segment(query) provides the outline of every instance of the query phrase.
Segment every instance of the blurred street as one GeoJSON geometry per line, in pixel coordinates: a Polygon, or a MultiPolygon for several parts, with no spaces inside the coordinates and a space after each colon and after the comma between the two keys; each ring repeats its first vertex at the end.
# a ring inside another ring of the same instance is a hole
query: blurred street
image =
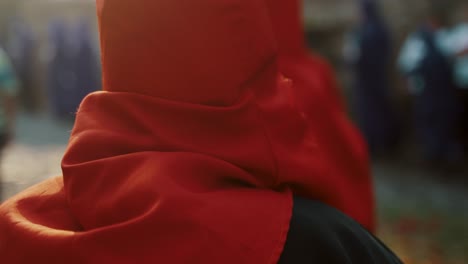
{"type": "Polygon", "coordinates": [[[451,179],[449,175],[444,178],[428,171],[403,165],[396,163],[384,163],[374,164],[374,173],[376,180],[376,190],[379,220],[379,237],[398,253],[405,263],[414,264],[463,264],[468,263],[468,210],[468,188],[461,178],[451,179]]]}
{"type": "MultiPolygon", "coordinates": [[[[376,192],[378,196],[378,202],[380,225],[379,236],[401,255],[409,263],[468,263],[468,226],[464,223],[468,222],[468,186],[459,179],[455,180],[438,178],[425,171],[417,168],[413,168],[402,161],[390,162],[386,161],[374,163],[374,174],[376,178],[376,192]]],[[[60,161],[64,152],[72,126],[72,122],[57,122],[46,116],[29,116],[22,114],[18,121],[17,139],[5,152],[3,163],[3,178],[4,198],[9,197],[26,188],[49,177],[61,175],[60,161]]]]}
{"type": "Polygon", "coordinates": [[[21,115],[17,122],[17,133],[14,143],[8,147],[5,151],[2,163],[2,181],[4,198],[9,197],[29,186],[39,182],[49,177],[61,175],[60,162],[67,143],[72,123],[58,123],[46,116],[33,116],[21,115]]]}

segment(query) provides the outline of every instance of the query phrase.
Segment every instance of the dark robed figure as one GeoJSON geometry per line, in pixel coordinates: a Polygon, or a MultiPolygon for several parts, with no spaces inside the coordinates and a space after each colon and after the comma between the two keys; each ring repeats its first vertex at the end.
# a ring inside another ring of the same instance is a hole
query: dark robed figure
{"type": "MultiPolygon", "coordinates": [[[[63,176],[46,181],[12,198],[0,207],[0,257],[3,263],[263,263],[399,263],[396,257],[361,226],[337,210],[346,211],[352,217],[361,215],[358,208],[349,205],[348,200],[366,200],[368,195],[356,196],[337,195],[332,191],[349,184],[345,178],[340,182],[327,180],[335,173],[334,166],[346,166],[329,159],[304,102],[314,98],[298,96],[293,80],[285,78],[278,70],[276,41],[266,3],[260,0],[98,0],[97,4],[100,23],[104,91],[91,94],[81,104],[67,151],[62,162],[63,176]]],[[[367,186],[369,179],[367,174],[351,180],[367,186]]]]}

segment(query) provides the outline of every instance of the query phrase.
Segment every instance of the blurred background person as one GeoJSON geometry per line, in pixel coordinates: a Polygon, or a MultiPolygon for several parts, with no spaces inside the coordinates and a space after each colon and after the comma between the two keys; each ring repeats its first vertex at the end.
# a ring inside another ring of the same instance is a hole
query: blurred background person
{"type": "Polygon", "coordinates": [[[62,19],[53,20],[49,25],[49,31],[50,43],[48,69],[48,86],[51,100],[51,104],[53,112],[57,118],[66,120],[74,118],[75,113],[84,97],[90,93],[100,89],[100,72],[98,56],[88,21],[83,17],[73,24],[67,23],[67,21],[62,19]]]}
{"type": "MultiPolygon", "coordinates": [[[[2,153],[4,149],[9,142],[13,137],[14,133],[16,105],[15,97],[17,93],[17,83],[16,79],[10,60],[2,47],[0,45],[0,167],[1,165],[2,153]]],[[[0,170],[0,200],[2,196],[2,189],[1,182],[2,178],[1,167],[0,170]]]]}
{"type": "MultiPolygon", "coordinates": [[[[79,103],[85,96],[100,89],[101,85],[101,78],[99,60],[99,54],[94,41],[89,19],[85,18],[80,18],[78,22],[74,26],[71,32],[74,40],[72,44],[73,45],[72,52],[74,58],[74,62],[77,85],[76,84],[78,91],[76,101],[79,103]]],[[[75,105],[76,109],[79,105],[75,105]]]]}
{"type": "Polygon", "coordinates": [[[453,169],[462,162],[463,152],[461,145],[457,137],[457,123],[461,117],[462,107],[459,97],[457,96],[455,84],[453,78],[453,68],[450,53],[450,37],[448,31],[448,16],[451,10],[448,4],[444,1],[433,0],[429,2],[429,14],[418,30],[410,34],[403,47],[399,59],[399,66],[402,72],[408,77],[409,89],[413,99],[413,108],[415,131],[418,140],[423,152],[423,157],[426,165],[453,169]]]}
{"type": "Polygon", "coordinates": [[[72,45],[78,45],[71,36],[68,26],[63,19],[57,19],[50,22],[48,31],[50,44],[49,49],[48,74],[48,86],[50,97],[51,109],[55,116],[60,119],[72,119],[81,99],[78,93],[79,90],[77,76],[75,71],[76,65],[75,57],[72,51],[73,50],[72,45]]]}
{"type": "Polygon", "coordinates": [[[18,97],[18,103],[24,111],[31,113],[37,113],[40,109],[40,105],[38,101],[39,94],[36,88],[37,84],[35,78],[35,69],[38,44],[35,35],[27,24],[20,17],[13,17],[8,20],[6,48],[8,54],[12,61],[20,87],[18,97]]]}
{"type": "Polygon", "coordinates": [[[400,134],[398,125],[397,116],[392,104],[389,71],[391,64],[391,41],[390,32],[379,10],[377,0],[360,0],[360,22],[357,28],[348,38],[345,48],[345,55],[353,67],[354,71],[353,102],[353,107],[356,114],[359,125],[367,141],[370,152],[373,156],[392,153],[395,149],[399,139],[400,134]]]}

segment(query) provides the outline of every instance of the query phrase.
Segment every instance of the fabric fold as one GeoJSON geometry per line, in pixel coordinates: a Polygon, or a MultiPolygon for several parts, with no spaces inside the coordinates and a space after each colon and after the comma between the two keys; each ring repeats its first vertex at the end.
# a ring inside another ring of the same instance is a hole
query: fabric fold
{"type": "Polygon", "coordinates": [[[277,263],[284,246],[292,210],[292,195],[296,194],[328,204],[366,223],[367,206],[368,178],[367,174],[343,177],[342,172],[360,165],[344,157],[354,156],[346,137],[337,139],[335,147],[343,152],[338,160],[328,149],[333,138],[328,132],[343,127],[326,125],[326,108],[305,108],[311,102],[321,103],[310,94],[303,94],[296,88],[302,81],[284,77],[278,64],[276,43],[267,7],[263,0],[112,0],[98,0],[104,83],[104,91],[89,95],[81,104],[67,150],[62,162],[63,177],[42,183],[11,199],[0,207],[0,254],[6,263],[157,263],[277,263]],[[324,123],[328,130],[320,131],[324,123]]]}

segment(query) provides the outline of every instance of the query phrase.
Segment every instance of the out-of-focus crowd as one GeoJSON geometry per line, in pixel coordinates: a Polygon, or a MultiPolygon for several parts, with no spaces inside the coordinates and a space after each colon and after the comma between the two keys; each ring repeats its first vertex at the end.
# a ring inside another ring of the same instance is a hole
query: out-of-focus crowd
{"type": "Polygon", "coordinates": [[[0,43],[0,158],[5,147],[11,142],[15,135],[15,124],[17,112],[22,111],[33,114],[46,110],[59,119],[72,119],[82,99],[89,93],[100,89],[101,84],[100,77],[99,54],[97,42],[94,36],[96,29],[90,25],[89,21],[85,18],[73,21],[56,19],[50,21],[47,32],[47,45],[38,44],[40,38],[24,21],[18,18],[14,18],[9,21],[6,37],[0,43]],[[47,49],[40,49],[43,45],[47,49]]]}
{"type": "Polygon", "coordinates": [[[352,107],[360,127],[369,145],[371,153],[375,156],[394,152],[404,136],[409,135],[408,130],[412,131],[412,141],[419,151],[420,160],[427,166],[441,168],[445,170],[460,170],[465,161],[468,139],[468,4],[449,4],[445,1],[429,0],[429,7],[425,17],[409,35],[399,51],[397,62],[393,61],[392,50],[392,35],[376,1],[362,1],[360,25],[347,38],[344,48],[344,55],[353,72],[354,79],[352,107]],[[405,92],[411,103],[410,111],[399,109],[392,99],[396,90],[391,84],[389,69],[396,64],[401,76],[405,78],[406,87],[405,92]],[[455,9],[464,11],[464,17],[455,23],[450,22],[455,9]]]}
{"type": "Polygon", "coordinates": [[[63,19],[52,19],[47,27],[46,42],[22,20],[18,18],[12,18],[8,24],[8,31],[2,45],[11,62],[12,68],[11,73],[17,78],[18,94],[18,104],[27,111],[36,112],[42,108],[50,109],[57,117],[68,117],[72,116],[80,102],[86,94],[100,89],[100,83],[99,54],[97,42],[94,37],[95,29],[86,18],[71,21],[63,19]],[[40,46],[40,41],[48,43],[40,46]]]}

